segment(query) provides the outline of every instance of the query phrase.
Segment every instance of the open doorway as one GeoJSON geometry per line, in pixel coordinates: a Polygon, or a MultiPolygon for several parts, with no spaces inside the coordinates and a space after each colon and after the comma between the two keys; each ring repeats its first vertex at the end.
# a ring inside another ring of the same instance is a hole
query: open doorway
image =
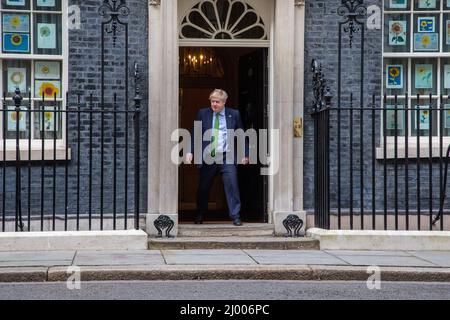
{"type": "MultiPolygon", "coordinates": [[[[180,91],[179,122],[180,128],[191,130],[198,110],[209,106],[209,93],[218,87],[228,92],[229,98],[226,107],[239,109],[245,129],[268,129],[268,91],[267,48],[201,47],[180,47],[180,91]]],[[[238,173],[242,208],[241,217],[244,222],[267,222],[267,196],[268,190],[267,177],[260,175],[261,164],[255,165],[239,166],[238,173]]],[[[184,223],[192,223],[196,214],[196,200],[199,175],[197,166],[191,165],[181,165],[179,171],[179,222],[184,223]]],[[[222,181],[217,175],[209,196],[208,215],[204,217],[205,221],[229,221],[228,212],[222,181]]]]}

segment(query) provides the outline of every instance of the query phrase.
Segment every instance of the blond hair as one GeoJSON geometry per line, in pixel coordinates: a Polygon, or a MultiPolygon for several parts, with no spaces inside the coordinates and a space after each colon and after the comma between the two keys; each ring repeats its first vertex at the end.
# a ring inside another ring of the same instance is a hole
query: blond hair
{"type": "Polygon", "coordinates": [[[224,102],[226,102],[228,98],[228,95],[224,90],[220,89],[215,89],[210,95],[209,99],[211,100],[213,98],[217,98],[223,101],[224,102]]]}

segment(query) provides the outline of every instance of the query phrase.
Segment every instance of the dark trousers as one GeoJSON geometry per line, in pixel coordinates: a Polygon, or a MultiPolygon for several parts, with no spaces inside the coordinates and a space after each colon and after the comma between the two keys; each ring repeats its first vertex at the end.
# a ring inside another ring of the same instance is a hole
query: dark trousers
{"type": "Polygon", "coordinates": [[[217,173],[221,173],[225,191],[229,211],[229,215],[232,220],[239,218],[241,207],[237,174],[237,166],[234,164],[214,164],[208,165],[204,164],[200,169],[200,176],[198,188],[197,199],[198,214],[204,217],[208,209],[208,200],[210,191],[214,178],[217,173]]]}

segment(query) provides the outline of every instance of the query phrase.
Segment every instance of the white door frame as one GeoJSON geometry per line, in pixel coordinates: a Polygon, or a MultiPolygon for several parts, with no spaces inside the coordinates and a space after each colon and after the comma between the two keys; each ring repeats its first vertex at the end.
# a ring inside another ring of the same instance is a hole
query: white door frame
{"type": "MultiPolygon", "coordinates": [[[[148,181],[148,201],[147,232],[151,235],[156,232],[152,222],[162,214],[169,216],[175,223],[172,234],[177,234],[178,222],[178,166],[171,162],[171,152],[175,143],[171,141],[172,132],[178,128],[179,96],[179,46],[190,46],[195,44],[204,46],[221,45],[221,41],[194,41],[179,41],[179,7],[195,0],[165,0],[163,1],[150,1],[149,10],[149,76],[148,181]]],[[[291,0],[266,0],[273,1],[272,15],[268,45],[270,59],[269,72],[269,128],[279,130],[280,141],[272,141],[271,145],[279,145],[279,169],[275,175],[269,177],[269,222],[281,225],[280,218],[290,213],[303,214],[303,139],[293,139],[293,115],[303,117],[303,40],[304,2],[291,0]]],[[[246,0],[257,10],[259,0],[246,0]]],[[[237,41],[235,46],[243,46],[244,42],[237,41]]],[[[272,167],[277,165],[272,161],[272,167]]],[[[253,45],[247,41],[248,46],[253,45]]]]}

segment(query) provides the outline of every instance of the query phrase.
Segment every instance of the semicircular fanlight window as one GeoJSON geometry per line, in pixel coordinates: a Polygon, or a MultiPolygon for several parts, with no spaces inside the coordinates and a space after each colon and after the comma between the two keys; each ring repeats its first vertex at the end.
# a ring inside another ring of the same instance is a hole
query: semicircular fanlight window
{"type": "Polygon", "coordinates": [[[233,0],[202,0],[192,7],[188,13],[184,18],[180,30],[180,39],[217,39],[222,40],[245,39],[267,40],[267,33],[265,25],[259,14],[249,5],[243,1],[233,0]]]}

